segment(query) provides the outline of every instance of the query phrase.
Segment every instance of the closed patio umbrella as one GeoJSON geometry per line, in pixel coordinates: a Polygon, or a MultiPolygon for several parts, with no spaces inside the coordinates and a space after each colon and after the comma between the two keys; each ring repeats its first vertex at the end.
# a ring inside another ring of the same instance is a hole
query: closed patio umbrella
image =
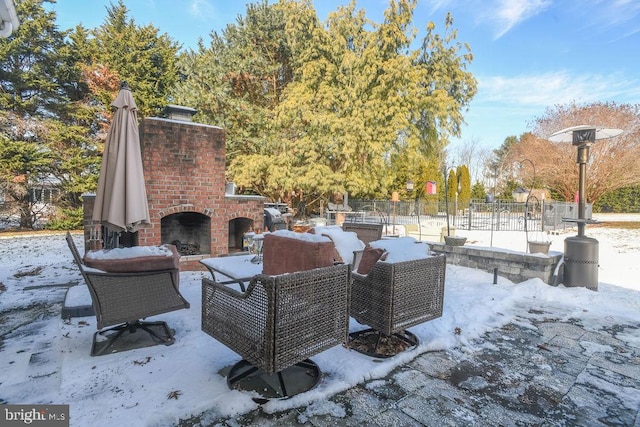
{"type": "Polygon", "coordinates": [[[137,106],[127,83],[123,82],[118,95],[111,105],[116,108],[111,126],[106,139],[92,219],[100,222],[111,231],[119,232],[123,231],[134,232],[142,225],[150,223],[142,161],[137,118],[137,106]]]}

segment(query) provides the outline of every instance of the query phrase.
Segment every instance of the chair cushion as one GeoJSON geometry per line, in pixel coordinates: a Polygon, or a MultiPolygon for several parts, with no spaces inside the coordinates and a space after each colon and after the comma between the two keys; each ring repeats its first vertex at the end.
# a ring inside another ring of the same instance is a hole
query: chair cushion
{"type": "Polygon", "coordinates": [[[309,270],[321,267],[332,266],[334,262],[334,244],[326,237],[308,233],[296,233],[285,229],[265,235],[263,246],[263,275],[277,275],[299,271],[309,270]]]}
{"type": "Polygon", "coordinates": [[[371,270],[377,261],[380,260],[385,252],[382,248],[373,248],[368,246],[364,250],[360,261],[357,268],[357,274],[367,275],[371,270]]]}
{"type": "Polygon", "coordinates": [[[355,232],[348,232],[343,230],[341,226],[321,226],[319,227],[315,227],[315,233],[329,237],[334,243],[336,250],[335,259],[336,257],[336,262],[343,262],[349,264],[353,262],[354,251],[360,251],[365,248],[365,244],[360,240],[355,232]]]}
{"type": "Polygon", "coordinates": [[[143,246],[128,248],[120,248],[105,250],[88,251],[83,258],[83,261],[86,266],[107,272],[139,272],[169,269],[179,269],[179,255],[175,246],[169,244],[160,246],[143,246]]]}
{"type": "Polygon", "coordinates": [[[333,255],[334,263],[344,263],[344,262],[335,244],[331,238],[330,235],[321,233],[316,233],[316,229],[319,229],[317,230],[328,228],[325,226],[320,226],[318,227],[313,227],[307,230],[306,233],[321,235],[325,237],[330,239],[334,244],[334,248],[333,255]]]}

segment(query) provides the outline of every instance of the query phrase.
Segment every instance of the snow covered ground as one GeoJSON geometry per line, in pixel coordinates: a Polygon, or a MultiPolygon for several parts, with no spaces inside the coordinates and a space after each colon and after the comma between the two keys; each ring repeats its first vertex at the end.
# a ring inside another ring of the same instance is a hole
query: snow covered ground
{"type": "MultiPolygon", "coordinates": [[[[207,411],[209,417],[223,417],[246,413],[258,407],[250,393],[228,390],[226,379],[218,372],[239,360],[239,356],[200,330],[200,283],[204,272],[181,272],[180,289],[192,308],[161,315],[176,332],[176,343],[170,347],[158,346],[98,357],[89,356],[92,335],[96,329],[95,318],[87,317],[65,321],[60,318],[60,308],[68,285],[81,283],[81,276],[74,265],[63,234],[0,236],[0,403],[69,404],[74,426],[142,425],[175,425],[178,421],[207,411]]],[[[562,318],[582,318],[591,328],[640,323],[640,231],[589,226],[586,233],[600,241],[599,291],[595,292],[580,288],[551,287],[536,279],[517,284],[500,277],[496,286],[491,274],[457,266],[448,266],[443,317],[410,329],[421,341],[418,348],[386,360],[374,360],[340,346],[328,350],[313,358],[324,374],[321,383],[313,390],[286,400],[273,400],[262,407],[267,412],[307,406],[315,410],[331,396],[367,380],[384,377],[395,368],[426,352],[440,350],[474,351],[483,345],[483,335],[517,319],[522,324],[523,314],[532,307],[553,312],[562,318]]],[[[526,244],[524,233],[494,232],[492,246],[524,251],[526,244]]],[[[490,246],[490,233],[459,230],[458,235],[468,236],[468,244],[490,246]]],[[[617,338],[636,348],[640,348],[640,333],[637,329],[617,338]]],[[[563,240],[576,232],[568,232],[563,235],[551,235],[551,251],[563,251],[563,240]]],[[[76,235],[76,243],[82,248],[81,235],[76,235]]],[[[363,328],[353,321],[351,329],[363,328]]]]}

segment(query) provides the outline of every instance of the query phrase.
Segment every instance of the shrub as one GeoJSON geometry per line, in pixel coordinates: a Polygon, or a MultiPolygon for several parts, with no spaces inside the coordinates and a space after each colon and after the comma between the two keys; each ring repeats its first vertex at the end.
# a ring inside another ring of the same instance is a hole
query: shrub
{"type": "Polygon", "coordinates": [[[83,208],[81,207],[71,209],[60,209],[57,214],[50,218],[45,227],[45,228],[53,230],[69,230],[82,228],[83,224],[83,208]]]}

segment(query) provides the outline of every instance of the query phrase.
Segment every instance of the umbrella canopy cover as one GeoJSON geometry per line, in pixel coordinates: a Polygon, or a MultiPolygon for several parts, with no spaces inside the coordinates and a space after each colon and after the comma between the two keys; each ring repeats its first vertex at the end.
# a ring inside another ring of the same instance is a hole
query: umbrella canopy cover
{"type": "Polygon", "coordinates": [[[141,225],[150,223],[139,137],[137,118],[137,106],[129,88],[123,87],[112,104],[116,109],[111,126],[106,139],[92,219],[100,222],[113,231],[136,231],[141,225]]]}

